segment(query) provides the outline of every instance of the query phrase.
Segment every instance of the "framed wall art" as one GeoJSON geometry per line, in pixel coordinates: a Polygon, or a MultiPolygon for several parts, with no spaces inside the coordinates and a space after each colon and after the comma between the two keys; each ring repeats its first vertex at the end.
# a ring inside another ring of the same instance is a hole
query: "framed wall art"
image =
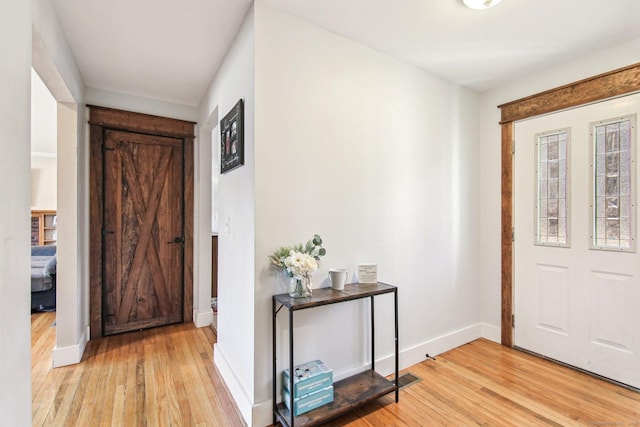
{"type": "Polygon", "coordinates": [[[226,114],[220,123],[221,140],[221,165],[220,172],[225,173],[244,164],[244,140],[243,117],[243,101],[241,98],[228,114],[226,114]]]}

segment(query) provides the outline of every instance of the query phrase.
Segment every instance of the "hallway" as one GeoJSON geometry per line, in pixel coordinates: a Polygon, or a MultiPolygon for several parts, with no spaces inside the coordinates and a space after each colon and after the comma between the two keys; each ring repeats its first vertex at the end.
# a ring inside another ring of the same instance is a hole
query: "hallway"
{"type": "Polygon", "coordinates": [[[33,426],[67,425],[72,426],[157,426],[162,425],[185,426],[240,426],[244,424],[222,380],[212,364],[212,347],[216,339],[211,327],[197,328],[191,323],[117,335],[89,342],[81,364],[52,369],[51,352],[55,342],[55,313],[32,313],[32,404],[33,426]]]}

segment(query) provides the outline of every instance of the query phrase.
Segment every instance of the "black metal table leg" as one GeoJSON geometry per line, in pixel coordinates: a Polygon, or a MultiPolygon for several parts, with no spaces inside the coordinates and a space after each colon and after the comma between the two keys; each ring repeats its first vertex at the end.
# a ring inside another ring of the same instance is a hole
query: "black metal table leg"
{"type": "Polygon", "coordinates": [[[370,296],[371,308],[371,369],[375,371],[375,329],[374,300],[374,296],[370,296]]]}
{"type": "Polygon", "coordinates": [[[272,355],[273,359],[272,372],[273,383],[272,387],[273,397],[272,407],[273,415],[273,425],[275,425],[277,421],[276,412],[277,401],[276,396],[276,367],[277,363],[276,344],[277,344],[276,337],[276,319],[277,315],[276,308],[276,300],[272,297],[272,355]]]}
{"type": "Polygon", "coordinates": [[[396,404],[399,400],[399,386],[398,382],[399,362],[399,340],[398,333],[399,329],[398,322],[398,298],[397,287],[394,291],[394,301],[395,323],[395,379],[396,389],[395,394],[396,404]]]}
{"type": "Polygon", "coordinates": [[[294,427],[295,423],[294,398],[294,358],[294,349],[293,316],[293,311],[289,309],[289,347],[290,345],[289,354],[289,366],[290,368],[289,373],[290,389],[289,387],[290,406],[290,410],[291,418],[290,427],[294,427]]]}

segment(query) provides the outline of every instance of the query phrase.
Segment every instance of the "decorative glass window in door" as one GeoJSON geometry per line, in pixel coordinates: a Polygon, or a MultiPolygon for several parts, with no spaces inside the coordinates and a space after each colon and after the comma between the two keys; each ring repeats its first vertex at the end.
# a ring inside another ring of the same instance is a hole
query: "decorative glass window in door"
{"type": "Polygon", "coordinates": [[[535,201],[536,235],[535,244],[542,245],[569,247],[569,199],[568,182],[569,178],[568,169],[570,134],[570,128],[541,133],[536,135],[536,181],[535,201]]]}
{"type": "Polygon", "coordinates": [[[613,120],[591,123],[592,147],[592,225],[593,235],[591,239],[591,248],[626,251],[635,251],[634,220],[635,216],[634,159],[635,114],[613,120]]]}

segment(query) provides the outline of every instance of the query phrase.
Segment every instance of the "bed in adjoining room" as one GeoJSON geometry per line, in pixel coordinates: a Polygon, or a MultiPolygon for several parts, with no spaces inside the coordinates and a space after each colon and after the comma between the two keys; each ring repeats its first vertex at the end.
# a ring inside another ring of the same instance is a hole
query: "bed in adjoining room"
{"type": "Polygon", "coordinates": [[[57,245],[47,245],[43,246],[31,246],[31,310],[42,311],[55,311],[56,305],[56,287],[57,245]]]}

